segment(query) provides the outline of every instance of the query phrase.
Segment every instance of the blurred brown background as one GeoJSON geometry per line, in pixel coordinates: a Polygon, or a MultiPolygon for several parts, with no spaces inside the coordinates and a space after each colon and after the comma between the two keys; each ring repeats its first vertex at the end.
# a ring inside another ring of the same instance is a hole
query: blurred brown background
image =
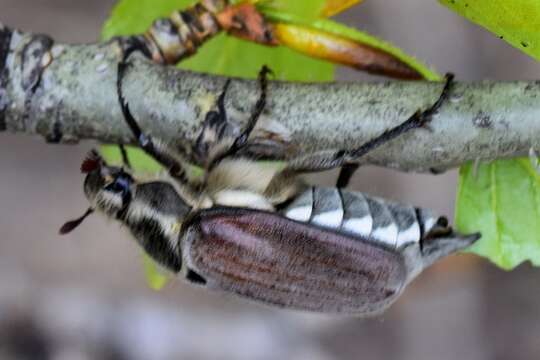
{"type": "MultiPolygon", "coordinates": [[[[540,272],[526,264],[509,273],[498,270],[482,259],[461,255],[443,262],[421,276],[390,311],[375,319],[339,318],[276,310],[188,286],[178,281],[170,282],[162,292],[154,292],[145,284],[140,251],[118,226],[97,216],[92,217],[69,237],[58,237],[57,228],[68,218],[79,215],[87,205],[81,190],[82,178],[77,170],[84,155],[94,144],[86,143],[73,147],[45,145],[41,139],[0,134],[0,359],[404,359],[538,359],[540,355],[540,272]]],[[[434,1],[366,0],[363,4],[345,14],[341,20],[389,40],[444,72],[453,71],[459,79],[537,79],[540,65],[490,34],[452,13],[434,1]]],[[[89,42],[98,40],[101,27],[115,0],[78,1],[68,0],[0,0],[0,20],[10,26],[51,35],[60,42],[89,42]]],[[[351,188],[428,206],[447,214],[452,215],[457,174],[453,171],[440,176],[405,175],[381,169],[367,168],[358,173],[351,188]]],[[[377,80],[347,69],[339,69],[338,79],[377,80]]],[[[312,179],[320,184],[332,184],[335,173],[312,179]]]]}

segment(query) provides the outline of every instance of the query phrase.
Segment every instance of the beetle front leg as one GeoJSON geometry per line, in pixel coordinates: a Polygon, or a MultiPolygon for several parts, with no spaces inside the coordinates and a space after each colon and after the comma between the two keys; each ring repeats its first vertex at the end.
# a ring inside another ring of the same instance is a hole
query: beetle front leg
{"type": "Polygon", "coordinates": [[[152,137],[143,133],[135,118],[133,116],[123,95],[122,88],[122,83],[126,70],[129,65],[126,61],[127,56],[132,52],[127,51],[126,55],[118,65],[117,84],[117,90],[119,101],[124,118],[140,147],[149,155],[164,167],[173,178],[185,186],[189,186],[189,179],[183,166],[179,159],[181,156],[160,141],[155,142],[152,137]]]}

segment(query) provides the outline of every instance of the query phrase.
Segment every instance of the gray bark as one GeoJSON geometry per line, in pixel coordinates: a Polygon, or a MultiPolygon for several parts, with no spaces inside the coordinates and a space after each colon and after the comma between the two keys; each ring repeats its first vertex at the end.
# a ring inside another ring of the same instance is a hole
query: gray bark
{"type": "MultiPolygon", "coordinates": [[[[122,51],[117,41],[98,44],[80,45],[54,44],[48,37],[12,31],[0,26],[0,131],[39,135],[54,143],[72,143],[86,139],[96,139],[105,143],[132,143],[132,138],[121,114],[116,91],[116,68],[122,51]]],[[[279,158],[332,149],[351,149],[391,127],[405,120],[418,109],[425,108],[438,98],[442,83],[422,82],[349,83],[305,84],[273,81],[269,83],[268,105],[260,125],[254,135],[252,151],[279,158]]],[[[540,148],[540,83],[535,81],[495,82],[486,81],[474,83],[457,82],[453,88],[451,101],[443,106],[430,125],[431,130],[419,129],[406,134],[368,155],[364,162],[410,171],[442,170],[476,159],[486,160],[526,155],[531,148],[540,148]]],[[[214,103],[226,79],[222,77],[188,72],[154,64],[136,54],[124,82],[124,92],[133,113],[144,129],[155,137],[188,149],[198,135],[205,114],[214,103]]],[[[250,80],[234,79],[227,95],[226,106],[232,121],[240,127],[245,121],[258,96],[257,82],[250,80]]]]}

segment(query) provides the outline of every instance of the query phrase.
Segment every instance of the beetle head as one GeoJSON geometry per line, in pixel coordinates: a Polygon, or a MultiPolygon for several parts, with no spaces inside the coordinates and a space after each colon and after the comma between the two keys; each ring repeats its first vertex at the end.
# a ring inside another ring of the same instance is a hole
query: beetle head
{"type": "Polygon", "coordinates": [[[110,216],[120,217],[122,213],[127,209],[132,199],[132,189],[134,185],[134,181],[130,174],[118,167],[108,166],[98,153],[93,150],[86,157],[81,166],[81,172],[87,174],[84,183],[84,192],[91,204],[88,210],[80,217],[74,220],[66,222],[60,229],[60,234],[65,234],[70,232],[74,229],[89,215],[97,208],[110,216]]]}
{"type": "Polygon", "coordinates": [[[77,219],[68,222],[61,228],[60,233],[64,234],[70,232],[76,227],[90,214],[95,210],[99,210],[108,216],[122,221],[133,231],[138,230],[143,222],[152,223],[152,227],[162,233],[172,234],[171,228],[176,229],[191,209],[182,198],[173,185],[164,181],[158,181],[139,183],[127,172],[123,168],[109,165],[102,159],[96,151],[91,151],[82,164],[81,171],[87,175],[84,182],[84,192],[91,205],[84,215],[77,219]]]}
{"type": "Polygon", "coordinates": [[[86,196],[94,208],[101,210],[110,216],[120,217],[121,213],[125,211],[132,200],[134,189],[136,185],[133,177],[122,168],[108,165],[105,162],[96,152],[91,152],[81,166],[81,171],[87,175],[84,182],[84,191],[86,196]]]}

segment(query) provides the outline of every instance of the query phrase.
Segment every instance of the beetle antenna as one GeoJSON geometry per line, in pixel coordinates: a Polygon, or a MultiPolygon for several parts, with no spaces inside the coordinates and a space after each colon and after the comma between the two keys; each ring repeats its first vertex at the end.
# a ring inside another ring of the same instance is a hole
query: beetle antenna
{"type": "Polygon", "coordinates": [[[91,207],[86,210],[86,211],[83,215],[76,219],[69,221],[62,225],[62,226],[59,231],[59,235],[64,235],[72,231],[73,230],[83,222],[85,218],[94,212],[94,209],[91,207]]]}

